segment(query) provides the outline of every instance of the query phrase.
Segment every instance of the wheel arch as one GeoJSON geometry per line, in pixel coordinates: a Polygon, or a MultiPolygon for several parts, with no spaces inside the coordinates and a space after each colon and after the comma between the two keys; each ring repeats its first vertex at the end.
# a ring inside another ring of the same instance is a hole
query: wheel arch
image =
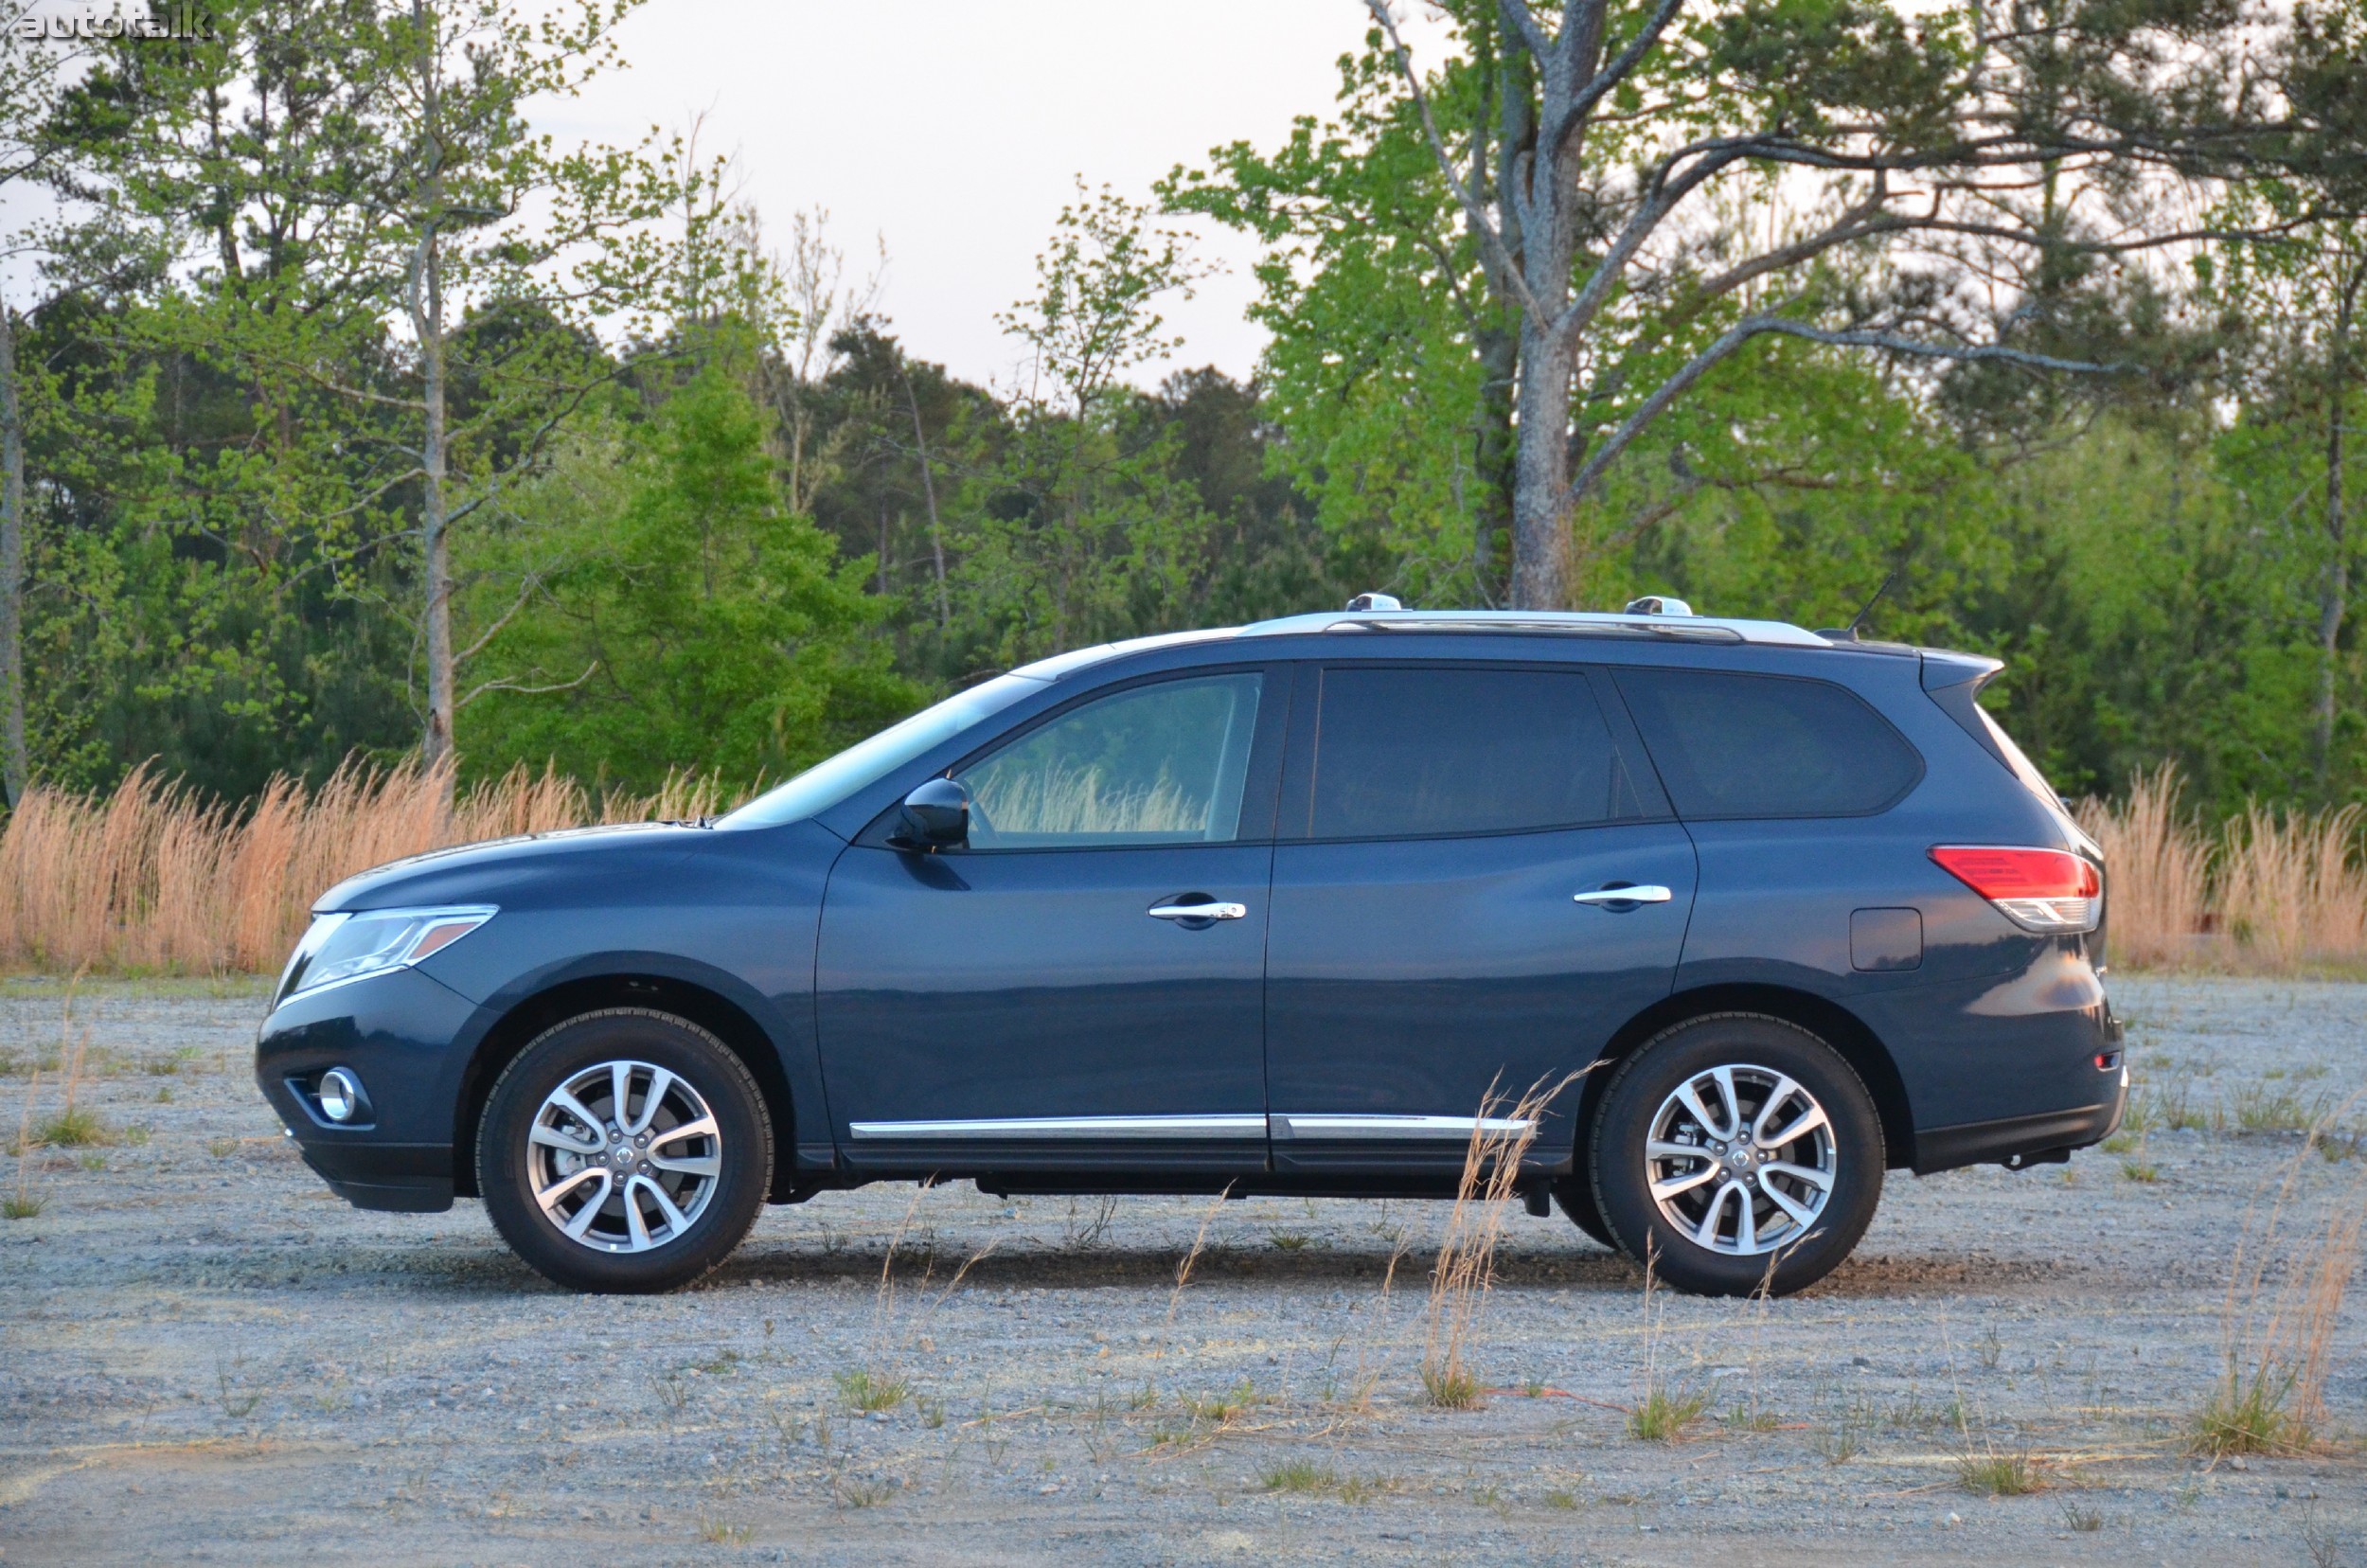
{"type": "Polygon", "coordinates": [[[1723,1013],[1755,1013],[1790,1023],[1823,1039],[1843,1057],[1865,1085],[1877,1107],[1885,1144],[1885,1165],[1895,1169],[1913,1166],[1914,1155],[1913,1118],[1902,1078],[1888,1047],[1859,1017],[1830,999],[1784,986],[1742,983],[1715,985],[1676,992],[1633,1017],[1613,1035],[1586,1075],[1576,1121],[1580,1158],[1594,1114],[1616,1063],[1670,1028],[1696,1018],[1723,1013]]]}
{"type": "Polygon", "coordinates": [[[770,1202],[787,1202],[797,1173],[788,1152],[795,1147],[792,1096],[775,1045],[761,1025],[740,1007],[712,989],[675,976],[621,973],[574,978],[520,1000],[489,1029],[465,1067],[455,1100],[453,1164],[455,1196],[477,1197],[473,1151],[487,1101],[504,1068],[546,1030],[587,1013],[619,1007],[647,1008],[674,1015],[716,1037],[741,1060],[758,1083],[774,1128],[776,1151],[770,1202]]]}

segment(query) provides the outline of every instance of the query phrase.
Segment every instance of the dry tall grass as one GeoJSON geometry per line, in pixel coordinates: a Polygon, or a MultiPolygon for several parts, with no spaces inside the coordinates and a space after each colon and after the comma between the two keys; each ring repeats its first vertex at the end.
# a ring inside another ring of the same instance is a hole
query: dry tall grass
{"type": "MultiPolygon", "coordinates": [[[[243,810],[207,804],[143,766],[104,797],[36,786],[0,829],[0,968],[111,972],[265,972],[276,967],[300,933],[311,902],[339,879],[374,865],[442,846],[579,825],[697,817],[726,804],[714,780],[677,775],[655,793],[593,795],[571,778],[521,767],[448,797],[450,774],[409,765],[382,769],[349,763],[316,791],[281,776],[243,810]]],[[[2124,802],[2084,801],[2077,816],[2107,852],[2112,956],[2127,968],[2199,968],[2274,972],[2367,964],[2367,864],[2359,808],[2287,813],[2257,806],[2214,832],[2183,812],[2177,774],[2167,766],[2138,777],[2124,802]]],[[[1168,786],[1136,794],[1074,787],[1018,791],[991,817],[999,826],[1074,830],[1084,822],[1178,831],[1199,827],[1207,806],[1168,786]]]]}
{"type": "Polygon", "coordinates": [[[2367,1227],[2367,1177],[2320,1199],[2319,1224],[2303,1226],[2297,1238],[2283,1222],[2296,1204],[2299,1182],[2327,1129],[2347,1114],[2350,1101],[2316,1127],[2289,1163],[2256,1232],[2250,1215],[2233,1264],[2223,1317],[2222,1373],[2191,1420],[2189,1442],[2195,1452],[2213,1456],[2255,1452],[2302,1453],[2315,1447],[2326,1424],[2324,1392],[2332,1368],[2333,1338],[2361,1254],[2362,1229],[2367,1227]]]}
{"type": "Polygon", "coordinates": [[[2212,833],[2180,811],[2180,780],[2167,765],[2137,778],[2126,800],[2115,805],[2089,799],[2078,810],[2079,822],[2105,850],[2108,870],[2107,909],[2110,948],[2115,961],[2132,968],[2202,968],[2277,972],[2367,962],[2367,865],[2362,865],[2361,813],[2356,805],[2314,812],[2275,811],[2256,804],[2212,833]]]}
{"type": "Polygon", "coordinates": [[[2092,799],[2083,802],[2078,814],[2083,827],[2104,849],[2109,879],[2108,910],[2111,943],[2117,959],[2133,967],[2154,967],[2186,961],[2203,914],[2210,859],[2209,846],[2182,820],[2180,811],[2180,780],[2167,766],[2137,776],[2126,801],[2115,808],[2092,799]]]}
{"type": "Polygon", "coordinates": [[[341,879],[385,862],[452,845],[593,823],[677,819],[714,811],[720,794],[713,781],[677,775],[652,795],[611,794],[597,804],[572,778],[518,768],[451,796],[450,766],[375,768],[348,762],[315,793],[282,775],[244,811],[206,803],[143,765],[105,797],[34,787],[0,830],[0,966],[63,971],[216,973],[275,970],[301,933],[311,901],[341,879]]]}
{"type": "Polygon", "coordinates": [[[1509,1105],[1492,1085],[1480,1105],[1441,1248],[1432,1273],[1420,1380],[1431,1402],[1449,1409],[1473,1408],[1483,1400],[1483,1390],[1467,1363],[1468,1342],[1494,1278],[1494,1259],[1510,1202],[1518,1195],[1522,1159],[1539,1134],[1544,1111],[1583,1072],[1570,1074],[1549,1087],[1541,1080],[1509,1105]]]}

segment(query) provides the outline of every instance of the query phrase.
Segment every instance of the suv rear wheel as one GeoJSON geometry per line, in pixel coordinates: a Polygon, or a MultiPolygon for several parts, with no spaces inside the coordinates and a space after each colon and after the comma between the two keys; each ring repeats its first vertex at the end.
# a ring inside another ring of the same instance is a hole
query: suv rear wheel
{"type": "Polygon", "coordinates": [[[649,1292],[673,1290],[712,1271],[743,1240],[762,1205],[773,1172],[772,1134],[760,1092],[745,1065],[714,1036],[678,1018],[644,1009],[613,1009],[580,1016],[545,1032],[510,1062],[495,1083],[481,1124],[476,1153],[480,1192],[499,1234],[524,1260],[558,1284],[585,1292],[649,1292]]]}
{"type": "Polygon", "coordinates": [[[1880,1123],[1870,1096],[1850,1065],[1824,1041],[1789,1022],[1735,1013],[1693,1020],[1665,1031],[1625,1060],[1605,1090],[1590,1141],[1593,1190],[1599,1215],[1620,1248],[1678,1288],[1703,1295],[1786,1294],[1822,1279],[1851,1253],[1876,1212],[1886,1162],[1880,1123]]]}

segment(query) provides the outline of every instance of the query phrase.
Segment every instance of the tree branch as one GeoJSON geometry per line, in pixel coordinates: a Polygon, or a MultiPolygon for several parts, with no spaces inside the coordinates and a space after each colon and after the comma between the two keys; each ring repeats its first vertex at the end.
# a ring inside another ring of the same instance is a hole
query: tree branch
{"type": "Polygon", "coordinates": [[[1963,362],[1990,361],[2018,365],[2028,368],[2088,374],[2126,373],[2135,366],[2066,360],[1994,345],[1966,347],[1921,343],[1876,330],[1819,328],[1791,318],[1763,315],[1743,318],[1660,385],[1595,451],[1557,500],[1556,512],[1565,516],[1599,480],[1613,461],[1679,398],[1710,370],[1752,340],[1762,335],[1785,335],[1831,346],[1881,348],[1888,351],[1963,362]]]}
{"type": "Polygon", "coordinates": [[[1541,62],[1552,47],[1552,44],[1522,0],[1499,0],[1498,12],[1503,25],[1519,35],[1523,45],[1533,56],[1541,62]]]}
{"type": "Polygon", "coordinates": [[[572,681],[536,686],[522,685],[506,677],[486,682],[473,688],[455,704],[455,711],[465,707],[481,696],[497,691],[507,691],[527,695],[547,694],[575,688],[586,684],[599,667],[599,661],[596,658],[580,675],[572,681]]]}
{"type": "Polygon", "coordinates": [[[1483,243],[1494,252],[1497,261],[1520,296],[1522,309],[1533,321],[1547,319],[1504,241],[1479,203],[1461,179],[1437,126],[1427,96],[1413,67],[1410,51],[1402,41],[1384,0],[1366,0],[1367,7],[1389,39],[1399,72],[1417,109],[1440,171],[1483,243]]]}
{"type": "Polygon", "coordinates": [[[1683,0],[1663,0],[1636,37],[1581,88],[1549,132],[1545,146],[1550,154],[1557,155],[1603,98],[1635,69],[1680,10],[1683,0]]]}

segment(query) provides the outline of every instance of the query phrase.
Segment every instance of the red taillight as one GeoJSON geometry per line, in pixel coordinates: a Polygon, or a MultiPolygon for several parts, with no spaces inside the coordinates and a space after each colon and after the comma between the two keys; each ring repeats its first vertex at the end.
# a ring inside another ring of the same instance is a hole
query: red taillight
{"type": "Polygon", "coordinates": [[[2098,870],[2091,861],[2060,849],[1976,846],[1944,846],[1931,848],[1930,857],[2026,930],[2053,934],[2094,930],[2100,912],[2102,887],[2098,870]]]}

